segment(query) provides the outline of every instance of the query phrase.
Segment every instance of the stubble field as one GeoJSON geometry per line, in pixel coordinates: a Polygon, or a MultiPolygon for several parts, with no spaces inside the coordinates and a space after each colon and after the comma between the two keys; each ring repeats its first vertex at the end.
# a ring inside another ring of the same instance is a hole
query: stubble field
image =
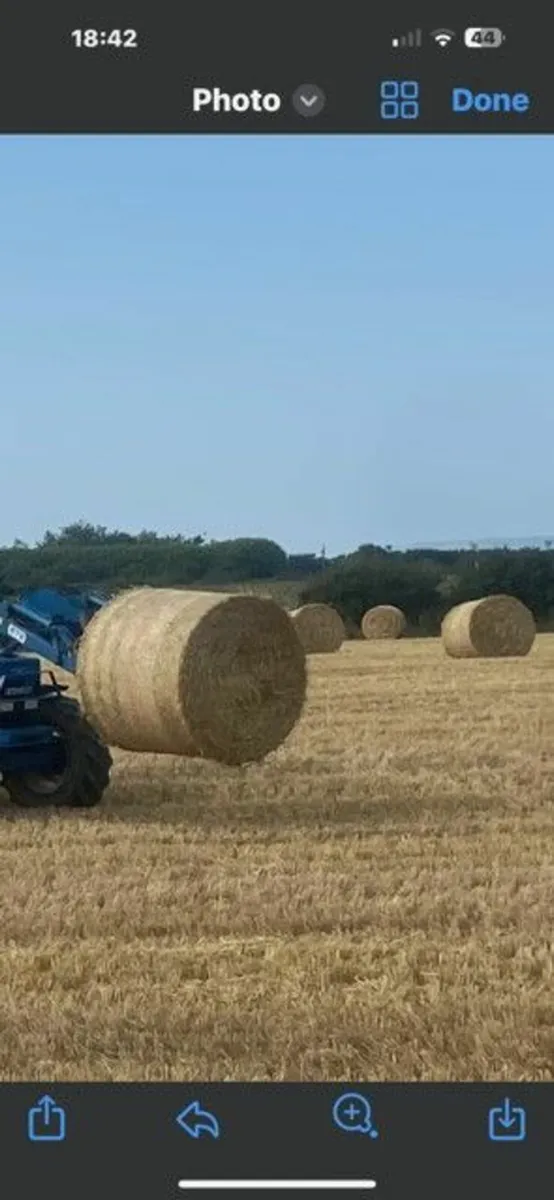
{"type": "Polygon", "coordinates": [[[554,1080],[554,636],[543,635],[525,661],[452,662],[436,640],[346,644],[338,654],[311,660],[307,712],[286,745],[259,767],[230,771],[207,763],[117,753],[113,782],[102,807],[87,813],[28,815],[12,807],[0,791],[0,1078],[55,1080],[554,1080]]]}

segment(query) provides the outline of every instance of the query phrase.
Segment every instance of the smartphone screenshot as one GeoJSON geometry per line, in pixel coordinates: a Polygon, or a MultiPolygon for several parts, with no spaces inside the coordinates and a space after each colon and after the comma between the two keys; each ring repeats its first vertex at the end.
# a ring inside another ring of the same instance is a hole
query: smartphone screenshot
{"type": "Polygon", "coordinates": [[[554,152],[553,17],[497,5],[404,6],[207,0],[182,4],[88,6],[60,1],[52,6],[5,6],[0,43],[0,360],[3,384],[0,531],[0,1103],[4,1191],[18,1200],[153,1200],[287,1192],[397,1200],[544,1200],[552,1196],[554,1096],[554,152]]]}

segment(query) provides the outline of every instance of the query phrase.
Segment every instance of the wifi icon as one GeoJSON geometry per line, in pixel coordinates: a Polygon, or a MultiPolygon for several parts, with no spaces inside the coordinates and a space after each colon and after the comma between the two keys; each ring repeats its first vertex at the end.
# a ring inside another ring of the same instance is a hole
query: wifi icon
{"type": "Polygon", "coordinates": [[[431,33],[432,39],[440,46],[444,48],[455,38],[455,32],[447,29],[437,29],[431,33]]]}

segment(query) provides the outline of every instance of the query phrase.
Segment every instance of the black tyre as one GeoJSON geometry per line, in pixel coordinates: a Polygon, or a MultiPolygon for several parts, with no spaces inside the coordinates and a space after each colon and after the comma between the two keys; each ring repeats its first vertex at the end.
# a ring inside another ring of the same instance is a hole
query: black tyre
{"type": "Polygon", "coordinates": [[[112,760],[111,754],[84,717],[77,703],[69,699],[61,698],[43,702],[39,711],[39,723],[51,725],[59,732],[62,765],[59,773],[55,775],[5,773],[2,784],[15,804],[29,808],[50,806],[83,808],[93,807],[99,803],[109,783],[112,760]]]}

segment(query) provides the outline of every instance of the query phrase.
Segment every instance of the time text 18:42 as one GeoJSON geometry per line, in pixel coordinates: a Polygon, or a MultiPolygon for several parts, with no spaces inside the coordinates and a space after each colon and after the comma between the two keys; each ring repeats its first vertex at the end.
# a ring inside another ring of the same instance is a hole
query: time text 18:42
{"type": "Polygon", "coordinates": [[[82,48],[91,49],[105,47],[120,49],[136,48],[138,44],[138,38],[137,31],[133,29],[113,29],[109,30],[95,29],[77,29],[72,31],[70,36],[76,48],[82,48]]]}

